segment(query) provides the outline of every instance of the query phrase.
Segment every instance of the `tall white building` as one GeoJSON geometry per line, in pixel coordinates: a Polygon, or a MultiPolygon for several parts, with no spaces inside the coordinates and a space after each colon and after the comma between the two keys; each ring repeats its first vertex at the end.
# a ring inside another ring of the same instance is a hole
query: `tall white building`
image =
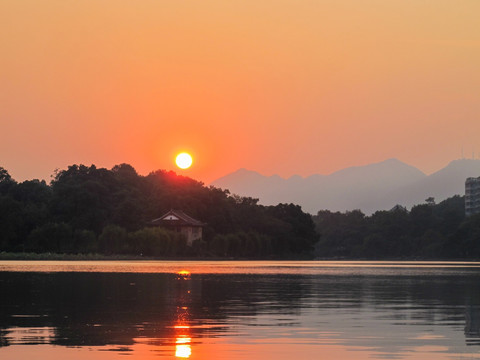
{"type": "Polygon", "coordinates": [[[471,177],[466,179],[465,186],[465,213],[467,217],[473,214],[480,213],[480,177],[477,178],[471,177]]]}

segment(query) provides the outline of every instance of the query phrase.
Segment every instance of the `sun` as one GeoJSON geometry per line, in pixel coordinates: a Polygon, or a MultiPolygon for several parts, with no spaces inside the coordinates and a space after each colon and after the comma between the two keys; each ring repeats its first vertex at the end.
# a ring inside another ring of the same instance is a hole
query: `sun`
{"type": "Polygon", "coordinates": [[[185,152],[178,154],[176,158],[176,164],[179,168],[184,169],[185,169],[189,168],[192,164],[193,160],[191,155],[185,152]]]}

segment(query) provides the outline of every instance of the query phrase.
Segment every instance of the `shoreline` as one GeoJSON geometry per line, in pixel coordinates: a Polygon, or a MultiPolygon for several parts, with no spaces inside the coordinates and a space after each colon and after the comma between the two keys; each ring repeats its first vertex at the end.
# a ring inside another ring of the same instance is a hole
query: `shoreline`
{"type": "Polygon", "coordinates": [[[143,261],[170,261],[174,260],[179,261],[283,261],[373,261],[377,261],[434,262],[479,262],[480,259],[460,258],[453,259],[437,258],[423,258],[415,257],[393,258],[348,258],[330,257],[315,258],[295,257],[263,258],[247,258],[225,257],[157,257],[134,255],[105,255],[96,253],[84,254],[70,254],[48,253],[20,253],[0,252],[0,261],[143,261]]]}

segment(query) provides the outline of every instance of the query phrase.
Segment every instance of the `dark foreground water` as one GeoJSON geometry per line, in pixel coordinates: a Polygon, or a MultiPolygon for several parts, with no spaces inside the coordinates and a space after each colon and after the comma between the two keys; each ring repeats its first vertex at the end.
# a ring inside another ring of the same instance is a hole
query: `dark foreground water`
{"type": "Polygon", "coordinates": [[[480,263],[342,262],[34,262],[0,261],[0,359],[143,359],[263,359],[467,359],[480,358],[480,263]]]}

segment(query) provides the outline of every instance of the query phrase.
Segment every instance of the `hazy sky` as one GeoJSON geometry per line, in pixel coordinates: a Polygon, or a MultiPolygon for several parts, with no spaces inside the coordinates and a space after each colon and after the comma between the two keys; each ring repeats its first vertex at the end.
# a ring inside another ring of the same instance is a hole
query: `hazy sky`
{"type": "Polygon", "coordinates": [[[329,173],[348,166],[365,164],[395,157],[428,173],[437,170],[461,155],[462,145],[466,156],[480,153],[480,0],[271,0],[207,0],[197,1],[167,0],[0,0],[0,163],[18,180],[49,177],[53,170],[77,163],[92,164],[109,168],[118,163],[131,163],[142,175],[156,169],[174,169],[173,155],[180,150],[190,150],[196,162],[189,171],[178,171],[206,183],[241,167],[286,177],[295,174],[329,173]]]}

